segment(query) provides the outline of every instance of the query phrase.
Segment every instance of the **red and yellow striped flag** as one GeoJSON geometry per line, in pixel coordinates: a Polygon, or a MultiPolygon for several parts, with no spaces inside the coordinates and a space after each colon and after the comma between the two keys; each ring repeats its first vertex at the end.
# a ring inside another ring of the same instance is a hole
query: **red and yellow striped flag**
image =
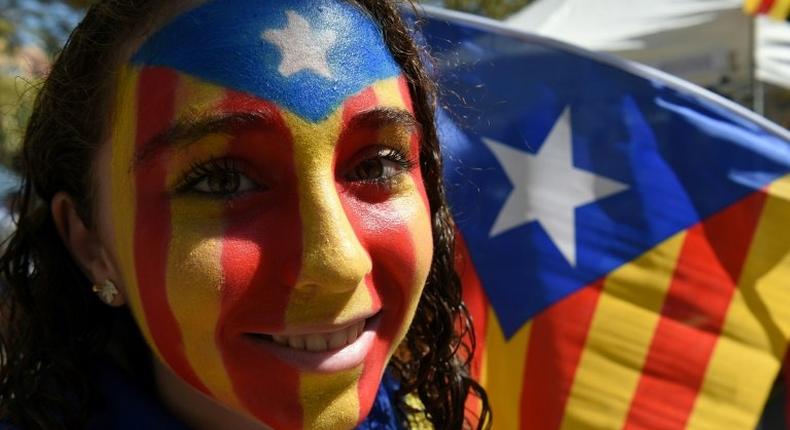
{"type": "Polygon", "coordinates": [[[700,88],[661,73],[489,23],[437,13],[438,19],[425,28],[440,67],[445,94],[463,94],[464,104],[449,96],[442,105],[455,111],[441,117],[446,154],[445,178],[459,233],[459,270],[475,325],[478,350],[474,369],[488,392],[495,430],[680,429],[755,429],[784,360],[790,337],[790,132],[700,88]],[[449,118],[466,120],[456,126],[449,118]]]}
{"type": "Polygon", "coordinates": [[[468,301],[475,312],[480,349],[485,351],[478,363],[481,379],[490,394],[497,429],[611,429],[754,428],[783,359],[790,334],[790,296],[786,291],[790,277],[790,230],[784,226],[790,215],[790,176],[786,176],[704,221],[673,236],[632,261],[554,305],[531,320],[507,340],[470,263],[462,265],[468,301]]]}
{"type": "Polygon", "coordinates": [[[744,11],[749,14],[752,15],[764,14],[778,20],[787,20],[790,16],[790,0],[744,0],[744,11]]]}

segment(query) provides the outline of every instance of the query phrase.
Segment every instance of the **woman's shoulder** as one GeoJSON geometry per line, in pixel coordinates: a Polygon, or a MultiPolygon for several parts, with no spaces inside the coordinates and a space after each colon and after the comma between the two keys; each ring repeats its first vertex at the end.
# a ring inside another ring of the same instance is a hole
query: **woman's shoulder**
{"type": "Polygon", "coordinates": [[[97,375],[97,381],[102,401],[95,409],[86,428],[87,430],[112,428],[118,430],[129,430],[145,428],[152,428],[174,430],[185,430],[189,428],[167,410],[155,394],[144,388],[136,381],[111,362],[103,362],[98,366],[97,375]]]}
{"type": "MultiPolygon", "coordinates": [[[[132,377],[125,372],[109,358],[103,358],[92,363],[93,375],[93,382],[96,388],[98,401],[94,402],[89,411],[89,417],[84,426],[84,430],[103,430],[107,429],[122,430],[153,429],[182,430],[188,430],[188,427],[168,411],[161,403],[156,395],[143,387],[132,377]]],[[[5,421],[0,420],[0,430],[26,430],[24,425],[13,425],[5,421]]]]}
{"type": "MultiPolygon", "coordinates": [[[[144,428],[152,428],[174,430],[187,430],[186,426],[166,409],[152,393],[147,392],[116,366],[110,363],[101,363],[97,368],[97,378],[102,402],[96,406],[86,427],[87,430],[102,429],[130,430],[144,428]]],[[[396,379],[387,373],[383,379],[371,411],[366,420],[356,430],[401,430],[406,428],[424,430],[433,430],[431,424],[423,414],[414,414],[404,417],[396,405],[399,385],[396,379]],[[408,426],[403,425],[404,419],[408,426]]],[[[406,404],[417,410],[422,409],[418,399],[412,395],[406,398],[406,404]]],[[[25,429],[0,421],[0,430],[23,430],[25,429]]]]}

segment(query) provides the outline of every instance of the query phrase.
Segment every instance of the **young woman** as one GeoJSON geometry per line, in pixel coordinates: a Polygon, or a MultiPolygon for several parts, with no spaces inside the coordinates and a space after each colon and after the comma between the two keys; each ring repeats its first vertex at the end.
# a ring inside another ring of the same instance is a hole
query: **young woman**
{"type": "Polygon", "coordinates": [[[0,264],[4,279],[0,419],[18,429],[186,427],[207,429],[396,428],[427,421],[437,428],[483,427],[489,414],[483,391],[466,373],[474,344],[453,266],[453,228],[442,190],[440,153],[433,122],[433,87],[421,65],[419,53],[393,2],[377,0],[200,1],[106,0],[92,7],[65,47],[41,91],[26,134],[23,154],[25,179],[18,230],[0,264]]]}

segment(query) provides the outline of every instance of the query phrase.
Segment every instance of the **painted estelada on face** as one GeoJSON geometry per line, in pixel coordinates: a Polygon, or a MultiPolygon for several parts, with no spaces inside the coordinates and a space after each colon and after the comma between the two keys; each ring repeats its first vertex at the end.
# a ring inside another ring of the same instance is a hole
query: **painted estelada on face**
{"type": "Polygon", "coordinates": [[[427,277],[433,253],[430,211],[421,174],[419,125],[414,117],[409,88],[377,25],[354,2],[326,0],[267,1],[253,0],[213,0],[179,15],[147,39],[119,74],[112,142],[112,207],[116,247],[125,292],[134,317],[157,359],[182,381],[230,409],[274,428],[351,428],[367,416],[390,358],[407,332],[427,277]]]}
{"type": "Polygon", "coordinates": [[[273,102],[312,122],[323,120],[347,98],[377,81],[399,75],[401,71],[386,47],[379,28],[359,9],[347,3],[329,0],[268,1],[263,8],[259,0],[232,0],[228,1],[213,1],[181,15],[149,39],[131,59],[136,66],[166,66],[222,86],[242,91],[273,102]]]}

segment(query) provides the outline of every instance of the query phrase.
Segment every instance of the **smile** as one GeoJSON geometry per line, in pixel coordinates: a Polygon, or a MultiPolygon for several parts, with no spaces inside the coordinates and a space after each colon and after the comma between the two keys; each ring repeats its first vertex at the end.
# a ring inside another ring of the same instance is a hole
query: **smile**
{"type": "Polygon", "coordinates": [[[365,325],[365,320],[354,323],[349,327],[326,333],[317,333],[302,335],[271,335],[272,339],[276,344],[290,347],[294,349],[318,352],[339,349],[353,343],[362,335],[365,325]]]}
{"type": "Polygon", "coordinates": [[[361,365],[375,342],[380,313],[369,318],[363,319],[333,330],[317,330],[313,332],[283,333],[277,334],[245,333],[245,337],[253,342],[256,347],[262,349],[284,361],[288,362],[301,369],[322,372],[336,372],[353,368],[361,365]]]}

